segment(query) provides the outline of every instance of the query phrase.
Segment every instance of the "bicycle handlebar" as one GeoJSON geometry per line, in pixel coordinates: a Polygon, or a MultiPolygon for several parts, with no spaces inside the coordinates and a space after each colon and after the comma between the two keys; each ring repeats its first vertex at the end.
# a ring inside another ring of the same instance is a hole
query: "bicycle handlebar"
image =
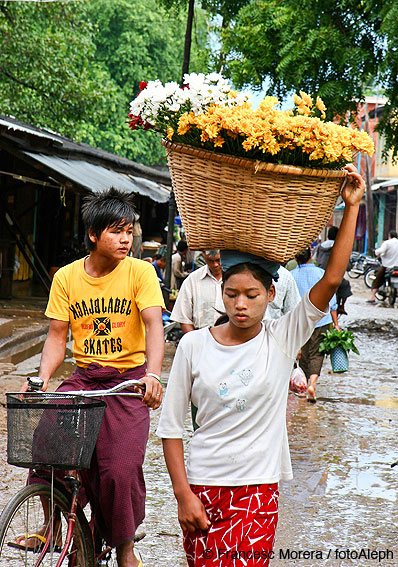
{"type": "Polygon", "coordinates": [[[96,397],[114,395],[126,395],[136,397],[141,397],[145,392],[146,387],[145,384],[135,379],[130,379],[119,384],[109,389],[101,390],[79,390],[58,392],[61,394],[78,395],[90,397],[96,397]],[[142,392],[120,392],[124,389],[133,386],[139,388],[142,392]]]}
{"type": "MultiPolygon", "coordinates": [[[[142,397],[145,393],[146,387],[144,383],[136,379],[127,380],[109,389],[101,390],[78,390],[58,392],[51,392],[47,393],[37,389],[37,378],[28,378],[28,383],[32,391],[39,393],[40,391],[44,396],[59,395],[70,395],[92,397],[98,397],[114,395],[121,395],[135,397],[142,397]],[[122,392],[122,390],[129,387],[135,387],[140,389],[140,392],[122,392]]],[[[43,384],[39,387],[41,388],[43,384]]]]}

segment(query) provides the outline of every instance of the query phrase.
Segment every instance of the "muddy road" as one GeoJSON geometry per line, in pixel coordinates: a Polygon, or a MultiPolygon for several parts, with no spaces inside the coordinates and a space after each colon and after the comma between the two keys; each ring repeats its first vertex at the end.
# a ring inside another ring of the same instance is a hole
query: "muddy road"
{"type": "MultiPolygon", "coordinates": [[[[347,302],[348,315],[341,319],[341,326],[354,329],[360,356],[350,355],[350,370],[343,374],[332,374],[329,359],[325,363],[317,390],[318,403],[313,404],[289,394],[287,418],[294,475],[294,481],[280,484],[280,517],[272,567],[369,566],[392,567],[398,565],[398,467],[390,466],[398,457],[397,419],[398,415],[398,309],[370,306],[364,302],[368,292],[358,283],[354,283],[356,295],[347,302]]],[[[143,528],[147,535],[139,545],[146,567],[186,567],[174,499],[162,455],[161,444],[154,434],[160,410],[152,413],[151,433],[145,467],[148,491],[147,517],[143,528]]],[[[1,406],[0,411],[0,507],[25,482],[25,471],[6,465],[6,440],[5,409],[1,406]]],[[[17,390],[26,373],[34,373],[38,363],[38,356],[13,366],[0,368],[2,375],[1,392],[17,390]]],[[[173,351],[169,346],[165,366],[166,377],[172,359],[173,351]]],[[[72,366],[69,360],[60,373],[66,375],[72,366]]],[[[187,440],[190,434],[187,427],[187,440]]]]}

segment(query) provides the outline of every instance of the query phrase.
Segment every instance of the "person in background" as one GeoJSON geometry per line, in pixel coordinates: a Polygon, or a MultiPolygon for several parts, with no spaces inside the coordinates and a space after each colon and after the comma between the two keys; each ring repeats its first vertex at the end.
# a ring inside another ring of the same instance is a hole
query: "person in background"
{"type": "Polygon", "coordinates": [[[158,278],[160,282],[164,282],[163,271],[165,268],[166,264],[166,260],[164,255],[162,254],[155,254],[155,255],[152,260],[152,264],[154,267],[158,278]]]}
{"type": "MultiPolygon", "coordinates": [[[[324,270],[325,270],[339,229],[335,225],[328,228],[327,240],[317,245],[313,254],[313,258],[318,266],[324,270]]],[[[337,314],[346,314],[345,307],[346,300],[352,295],[351,286],[347,279],[343,278],[341,283],[336,293],[337,303],[337,314]]]]}
{"type": "MultiPolygon", "coordinates": [[[[314,330],[310,338],[302,347],[300,359],[300,366],[304,372],[308,382],[307,397],[308,401],[316,403],[316,383],[320,375],[324,357],[319,351],[319,346],[323,335],[332,323],[337,330],[340,330],[337,318],[337,304],[336,297],[334,294],[330,302],[330,312],[317,322],[314,330]]],[[[295,280],[301,297],[302,297],[318,282],[324,277],[325,270],[314,265],[311,261],[311,250],[308,248],[295,257],[298,265],[291,273],[295,280]]]]}
{"type": "Polygon", "coordinates": [[[278,319],[293,309],[300,301],[301,297],[294,279],[290,272],[282,266],[278,270],[278,279],[275,283],[275,298],[269,303],[265,314],[267,319],[278,319]]]}
{"type": "Polygon", "coordinates": [[[386,269],[393,268],[394,266],[398,266],[398,244],[397,231],[391,230],[388,235],[388,240],[384,241],[379,248],[375,250],[375,254],[381,258],[382,265],[378,270],[372,286],[372,293],[370,299],[366,302],[374,304],[376,301],[376,294],[378,289],[383,283],[386,269]]]}
{"type": "Polygon", "coordinates": [[[186,240],[180,240],[177,244],[177,252],[172,255],[171,272],[171,276],[170,287],[173,289],[180,289],[181,285],[183,281],[189,274],[189,272],[183,269],[183,262],[187,253],[188,247],[186,240]]]}
{"type": "Polygon", "coordinates": [[[224,309],[221,290],[222,278],[222,273],[220,261],[220,251],[215,249],[203,251],[203,257],[205,261],[205,265],[191,273],[184,281],[181,287],[170,317],[173,321],[180,323],[183,333],[209,326],[213,326],[220,314],[224,309]]]}
{"type": "Polygon", "coordinates": [[[133,228],[133,247],[132,245],[133,253],[133,257],[136,258],[141,259],[142,251],[142,229],[139,220],[139,215],[138,215],[135,220],[133,228]]]}

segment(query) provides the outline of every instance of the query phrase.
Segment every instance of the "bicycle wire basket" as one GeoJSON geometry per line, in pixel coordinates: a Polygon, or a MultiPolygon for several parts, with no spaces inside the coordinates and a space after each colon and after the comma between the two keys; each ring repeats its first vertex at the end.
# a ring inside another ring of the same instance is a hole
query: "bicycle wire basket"
{"type": "Polygon", "coordinates": [[[26,393],[7,393],[7,427],[8,431],[7,454],[8,463],[16,466],[30,468],[83,469],[89,468],[106,405],[104,401],[87,397],[61,393],[50,393],[46,394],[26,392],[26,393]]]}

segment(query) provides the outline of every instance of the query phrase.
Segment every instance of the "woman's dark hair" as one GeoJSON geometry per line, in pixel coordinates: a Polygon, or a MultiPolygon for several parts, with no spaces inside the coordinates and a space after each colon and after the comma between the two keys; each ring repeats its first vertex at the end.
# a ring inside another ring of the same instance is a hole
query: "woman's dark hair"
{"type": "Polygon", "coordinates": [[[306,263],[310,260],[311,256],[311,251],[309,247],[308,248],[301,252],[297,255],[295,257],[296,260],[298,265],[301,265],[306,263]]]}
{"type": "Polygon", "coordinates": [[[269,290],[272,283],[272,276],[262,268],[258,265],[250,262],[238,264],[233,266],[224,272],[222,277],[224,285],[226,282],[231,276],[248,271],[252,274],[254,278],[261,282],[267,291],[269,290]]]}
{"type": "Polygon", "coordinates": [[[85,229],[85,234],[84,241],[88,250],[95,250],[96,244],[91,241],[89,237],[89,231],[99,239],[103,231],[109,227],[122,228],[129,224],[134,224],[136,216],[136,211],[134,205],[134,199],[133,194],[128,194],[111,187],[110,189],[90,195],[84,198],[82,209],[82,216],[85,229]]]}

